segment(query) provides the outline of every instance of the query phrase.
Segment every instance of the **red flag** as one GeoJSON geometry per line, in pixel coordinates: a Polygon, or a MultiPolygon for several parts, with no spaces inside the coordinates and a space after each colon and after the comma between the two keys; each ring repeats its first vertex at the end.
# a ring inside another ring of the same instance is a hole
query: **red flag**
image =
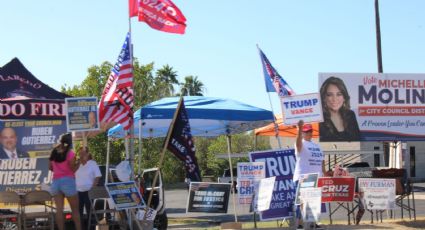
{"type": "Polygon", "coordinates": [[[173,2],[169,0],[143,0],[139,2],[139,12],[138,16],[139,21],[144,21],[152,28],[166,32],[172,33],[183,34],[185,33],[186,24],[186,19],[180,10],[175,6],[173,2]]]}
{"type": "Polygon", "coordinates": [[[130,19],[132,17],[138,16],[138,0],[129,0],[129,15],[130,19]]]}
{"type": "Polygon", "coordinates": [[[124,130],[128,130],[131,126],[133,122],[133,105],[134,101],[133,90],[133,85],[132,60],[130,52],[131,41],[129,32],[128,33],[117,62],[113,67],[103,92],[102,97],[99,103],[99,116],[100,122],[104,125],[113,122],[121,124],[124,128],[124,130]]]}

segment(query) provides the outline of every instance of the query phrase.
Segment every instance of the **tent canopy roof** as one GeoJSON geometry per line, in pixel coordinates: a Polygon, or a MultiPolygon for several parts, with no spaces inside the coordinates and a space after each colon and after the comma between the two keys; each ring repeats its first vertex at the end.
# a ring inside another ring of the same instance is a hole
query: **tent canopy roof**
{"type": "MultiPolygon", "coordinates": [[[[193,136],[217,136],[225,134],[232,134],[239,133],[260,127],[272,121],[274,116],[271,111],[266,110],[249,105],[233,100],[213,97],[193,96],[184,96],[185,107],[188,113],[191,130],[193,136]]],[[[151,137],[162,137],[166,136],[169,127],[178,103],[180,97],[167,97],[146,105],[135,112],[134,120],[135,122],[135,130],[134,135],[138,136],[140,131],[139,126],[142,125],[141,134],[142,138],[151,137]]],[[[108,135],[110,137],[120,138],[124,136],[124,132],[121,126],[117,125],[109,130],[108,135]]]]}
{"type": "Polygon", "coordinates": [[[18,58],[14,58],[7,64],[0,68],[0,85],[2,90],[0,92],[0,99],[14,99],[12,98],[21,99],[23,97],[35,99],[63,99],[69,96],[54,89],[45,84],[34,76],[30,71],[28,71],[18,58]]]}

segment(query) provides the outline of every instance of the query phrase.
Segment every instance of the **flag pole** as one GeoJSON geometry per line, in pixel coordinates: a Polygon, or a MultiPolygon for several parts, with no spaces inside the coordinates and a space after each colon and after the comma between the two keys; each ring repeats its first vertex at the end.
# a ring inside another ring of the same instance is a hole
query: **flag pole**
{"type": "MultiPolygon", "coordinates": [[[[279,137],[279,131],[277,122],[275,117],[272,103],[270,95],[270,93],[268,93],[268,96],[270,105],[273,115],[273,121],[275,132],[275,136],[277,140],[280,150],[282,147],[281,141],[279,137]]],[[[259,52],[260,52],[260,48],[259,47],[257,43],[256,45],[259,52]]],[[[261,53],[260,53],[260,57],[261,57],[261,53]]]]}
{"type": "MultiPolygon", "coordinates": [[[[268,93],[268,96],[270,105],[273,115],[273,121],[275,132],[275,136],[278,142],[278,143],[280,149],[282,148],[281,139],[279,137],[279,132],[278,123],[277,123],[273,107],[271,100],[270,93],[268,93]]],[[[282,115],[283,117],[283,114],[282,115]]]]}
{"type": "Polygon", "coordinates": [[[144,215],[143,220],[144,221],[146,220],[147,214],[146,216],[149,207],[151,203],[154,189],[159,173],[160,170],[162,165],[165,153],[166,150],[171,137],[171,134],[173,130],[177,116],[183,101],[183,95],[181,95],[175,112],[172,121],[168,130],[166,138],[160,157],[158,164],[157,170],[154,177],[152,184],[152,188],[150,191],[147,205],[146,206],[144,215]]]}
{"type": "MultiPolygon", "coordinates": [[[[128,158],[130,165],[130,181],[134,181],[134,171],[135,173],[134,166],[134,138],[133,140],[134,132],[134,121],[132,121],[132,124],[128,133],[127,131],[127,136],[129,133],[129,139],[130,137],[129,144],[129,153],[128,158]]],[[[131,29],[131,19],[130,15],[128,15],[128,19],[129,35],[130,35],[129,40],[130,49],[129,49],[131,60],[131,64],[132,66],[131,71],[133,74],[134,62],[133,51],[133,47],[131,29]]],[[[130,229],[131,230],[133,230],[133,209],[128,211],[132,213],[128,216],[128,221],[130,229]]],[[[130,1],[126,1],[128,2],[128,6],[127,10],[131,9],[130,8],[130,1]]],[[[132,107],[131,110],[131,115],[134,119],[133,109],[132,107]]]]}

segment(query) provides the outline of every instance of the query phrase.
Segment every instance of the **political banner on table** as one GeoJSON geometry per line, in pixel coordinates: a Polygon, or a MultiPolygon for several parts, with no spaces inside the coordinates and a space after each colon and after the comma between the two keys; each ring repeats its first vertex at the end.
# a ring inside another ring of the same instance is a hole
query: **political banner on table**
{"type": "Polygon", "coordinates": [[[189,192],[187,207],[186,212],[194,212],[217,213],[227,213],[228,207],[231,184],[223,183],[218,183],[196,182],[191,182],[189,192]]]}
{"type": "Polygon", "coordinates": [[[318,179],[318,187],[322,188],[322,203],[331,202],[353,202],[354,197],[355,183],[355,177],[322,177],[318,179]]]}
{"type": "Polygon", "coordinates": [[[259,211],[264,211],[269,209],[272,198],[273,191],[276,177],[267,177],[269,178],[265,178],[261,179],[259,183],[257,196],[255,198],[255,205],[254,210],[258,212],[259,211]]]}
{"type": "Polygon", "coordinates": [[[126,182],[110,183],[105,185],[110,197],[114,204],[116,209],[119,210],[134,208],[143,208],[146,206],[142,197],[134,181],[130,181],[126,182]]]}
{"type": "Polygon", "coordinates": [[[324,121],[319,124],[320,134],[320,141],[391,141],[395,140],[402,141],[422,141],[425,136],[424,130],[425,126],[425,74],[393,74],[371,73],[319,73],[319,85],[324,117],[324,121]],[[343,125],[334,124],[330,118],[331,114],[338,115],[342,118],[343,125]],[[336,111],[339,113],[332,113],[336,111]]]}
{"type": "Polygon", "coordinates": [[[282,219],[293,215],[292,210],[295,194],[295,186],[293,182],[293,176],[296,160],[294,155],[295,151],[294,149],[287,149],[283,150],[272,150],[249,153],[251,163],[252,162],[265,162],[266,178],[276,176],[275,184],[269,210],[260,213],[260,219],[265,220],[282,219]]]}
{"type": "Polygon", "coordinates": [[[97,108],[98,103],[96,97],[82,97],[80,98],[66,98],[65,102],[67,110],[66,114],[67,128],[68,132],[77,131],[90,131],[99,130],[99,123],[98,106],[97,108]]]}
{"type": "Polygon", "coordinates": [[[304,120],[305,123],[309,123],[322,122],[323,120],[322,106],[321,104],[320,95],[317,93],[313,93],[309,94],[297,95],[281,97],[281,107],[285,125],[293,125],[297,124],[299,120],[304,120]]]}
{"type": "Polygon", "coordinates": [[[296,186],[295,204],[299,205],[301,202],[300,195],[302,190],[308,188],[313,188],[317,187],[317,183],[319,175],[317,174],[319,173],[313,173],[309,174],[300,174],[300,177],[298,181],[297,188],[296,186]]]}
{"type": "Polygon", "coordinates": [[[41,186],[46,185],[51,183],[52,175],[51,171],[49,171],[49,158],[19,158],[17,159],[4,159],[0,160],[0,191],[14,191],[20,193],[24,193],[35,190],[45,189],[41,186]]]}
{"type": "Polygon", "coordinates": [[[237,165],[237,171],[238,179],[237,177],[238,197],[238,203],[242,205],[248,204],[252,204],[252,199],[258,185],[260,179],[265,178],[265,166],[264,162],[239,162],[237,165]]]}
{"type": "Polygon", "coordinates": [[[396,179],[372,178],[359,178],[358,181],[359,191],[366,207],[365,208],[369,210],[376,210],[395,209],[396,185],[396,179]]]}
{"type": "Polygon", "coordinates": [[[300,193],[300,195],[302,202],[302,214],[304,222],[318,222],[320,218],[321,208],[321,198],[322,192],[320,188],[315,188],[312,187],[308,188],[303,188],[300,193]]]}
{"type": "Polygon", "coordinates": [[[66,125],[64,120],[11,120],[9,121],[0,121],[0,132],[10,137],[10,141],[6,145],[5,141],[0,148],[0,159],[10,158],[6,154],[4,149],[16,149],[18,158],[29,157],[49,157],[52,149],[56,144],[58,139],[61,134],[66,133],[66,125]]]}

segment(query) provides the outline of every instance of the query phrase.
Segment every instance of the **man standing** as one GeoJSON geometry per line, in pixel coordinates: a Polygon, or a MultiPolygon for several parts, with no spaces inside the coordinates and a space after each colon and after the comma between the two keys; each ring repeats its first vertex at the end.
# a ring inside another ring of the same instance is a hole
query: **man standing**
{"type": "Polygon", "coordinates": [[[0,159],[8,159],[25,158],[29,157],[28,153],[26,152],[16,148],[17,143],[17,139],[16,132],[11,128],[5,128],[1,131],[0,136],[0,142],[2,146],[1,148],[0,146],[0,159]]]}
{"type": "MultiPolygon", "coordinates": [[[[304,124],[304,120],[300,120],[298,123],[298,131],[295,146],[296,163],[293,178],[294,183],[297,184],[300,178],[300,175],[303,174],[318,173],[319,177],[325,172],[324,163],[324,155],[319,145],[312,141],[313,129],[311,124],[304,124]]],[[[301,216],[299,210],[297,210],[297,215],[299,218],[299,222],[298,229],[302,229],[303,227],[301,223],[301,216]]],[[[315,229],[324,229],[316,224],[315,229]]]]}

